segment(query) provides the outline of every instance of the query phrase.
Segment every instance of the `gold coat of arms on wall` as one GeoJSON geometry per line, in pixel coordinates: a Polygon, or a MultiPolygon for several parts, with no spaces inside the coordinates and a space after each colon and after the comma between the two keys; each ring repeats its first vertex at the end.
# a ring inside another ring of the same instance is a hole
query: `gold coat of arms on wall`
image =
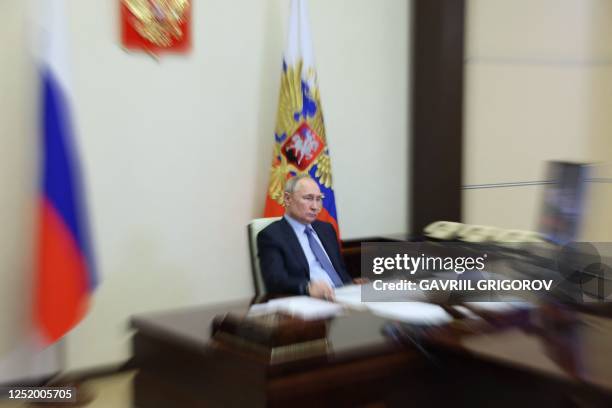
{"type": "Polygon", "coordinates": [[[120,0],[121,13],[122,39],[123,46],[129,50],[140,50],[154,54],[165,52],[185,53],[191,48],[191,0],[120,0]]]}

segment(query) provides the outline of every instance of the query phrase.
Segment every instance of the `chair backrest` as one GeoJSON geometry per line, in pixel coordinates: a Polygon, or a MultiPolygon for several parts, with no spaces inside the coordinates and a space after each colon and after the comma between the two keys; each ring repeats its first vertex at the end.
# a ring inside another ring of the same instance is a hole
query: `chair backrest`
{"type": "Polygon", "coordinates": [[[256,296],[261,296],[266,294],[265,284],[261,272],[257,243],[257,236],[262,230],[272,223],[280,219],[282,217],[272,217],[268,218],[263,218],[253,219],[249,224],[247,229],[248,231],[249,247],[250,251],[251,263],[253,278],[256,294],[256,296]]]}

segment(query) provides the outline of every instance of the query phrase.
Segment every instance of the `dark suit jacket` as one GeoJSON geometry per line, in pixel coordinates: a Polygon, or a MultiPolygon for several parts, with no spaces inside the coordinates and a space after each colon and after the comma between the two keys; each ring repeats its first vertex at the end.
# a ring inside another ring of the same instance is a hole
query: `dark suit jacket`
{"type": "MultiPolygon", "coordinates": [[[[306,288],[310,280],[309,267],[304,253],[292,227],[284,217],[271,224],[258,234],[257,241],[261,270],[268,294],[305,294],[306,288]]],[[[335,269],[344,283],[349,283],[351,279],[347,272],[340,253],[340,248],[334,228],[330,223],[315,221],[312,225],[335,269]]]]}

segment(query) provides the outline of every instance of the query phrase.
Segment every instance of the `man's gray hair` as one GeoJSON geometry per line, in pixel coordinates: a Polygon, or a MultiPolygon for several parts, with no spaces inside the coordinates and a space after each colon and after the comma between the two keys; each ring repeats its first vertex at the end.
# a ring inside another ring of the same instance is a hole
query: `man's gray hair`
{"type": "Polygon", "coordinates": [[[301,174],[296,176],[295,176],[287,181],[285,185],[284,192],[289,193],[294,193],[299,182],[304,179],[313,179],[307,174],[301,174]]]}

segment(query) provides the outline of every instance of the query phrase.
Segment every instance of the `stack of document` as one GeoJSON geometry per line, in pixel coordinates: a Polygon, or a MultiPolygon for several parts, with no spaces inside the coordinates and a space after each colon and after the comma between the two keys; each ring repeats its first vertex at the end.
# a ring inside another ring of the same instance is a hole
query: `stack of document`
{"type": "MultiPolygon", "coordinates": [[[[438,305],[426,302],[417,296],[414,301],[394,301],[390,298],[375,302],[362,302],[361,297],[362,285],[347,285],[341,288],[336,289],[335,294],[336,302],[334,303],[306,296],[289,297],[272,300],[266,303],[253,305],[249,311],[250,316],[274,313],[282,313],[308,320],[324,319],[334,317],[343,314],[346,308],[361,310],[366,310],[381,317],[413,324],[436,325],[448,323],[454,318],[438,305]]],[[[532,307],[530,303],[523,302],[469,302],[470,306],[483,310],[496,311],[507,311],[514,308],[532,307]]],[[[465,307],[457,306],[468,317],[478,318],[478,316],[465,307]]]]}

